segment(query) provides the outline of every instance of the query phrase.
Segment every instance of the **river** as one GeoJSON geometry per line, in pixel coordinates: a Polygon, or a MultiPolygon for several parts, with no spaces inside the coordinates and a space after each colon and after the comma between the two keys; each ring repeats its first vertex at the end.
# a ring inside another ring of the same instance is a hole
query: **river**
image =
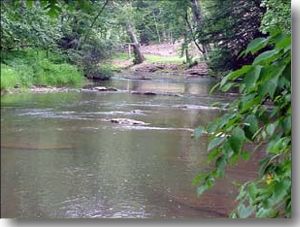
{"type": "Polygon", "coordinates": [[[192,130],[199,125],[206,125],[224,111],[211,105],[218,101],[224,106],[232,100],[222,95],[210,95],[209,90],[213,84],[213,80],[206,78],[185,80],[178,77],[163,77],[159,76],[149,80],[124,79],[124,77],[118,77],[99,85],[116,87],[120,91],[112,92],[75,91],[41,94],[28,93],[12,94],[1,97],[1,205],[2,217],[33,218],[67,218],[71,217],[90,218],[180,218],[225,217],[233,207],[236,193],[232,180],[243,180],[256,175],[252,163],[244,163],[238,171],[233,171],[218,183],[216,187],[199,198],[196,194],[196,186],[192,185],[193,178],[201,171],[207,170],[208,166],[206,159],[207,138],[196,139],[191,137],[192,130]],[[146,122],[148,125],[122,125],[109,122],[110,118],[127,118],[146,122]],[[158,93],[163,92],[168,95],[145,95],[131,94],[130,91],[149,91],[158,93]],[[244,176],[239,175],[244,171],[244,176]]]}

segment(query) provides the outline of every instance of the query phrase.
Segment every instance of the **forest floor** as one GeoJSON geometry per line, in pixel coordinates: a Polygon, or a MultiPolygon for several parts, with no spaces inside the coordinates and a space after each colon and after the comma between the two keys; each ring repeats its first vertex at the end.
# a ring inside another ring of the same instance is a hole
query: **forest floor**
{"type": "MultiPolygon", "coordinates": [[[[188,77],[204,76],[208,74],[208,68],[206,62],[199,62],[190,67],[187,66],[184,62],[185,58],[180,56],[180,44],[166,44],[153,44],[145,46],[141,46],[141,51],[146,59],[143,63],[136,65],[133,64],[133,56],[125,52],[121,52],[116,54],[112,61],[113,68],[121,71],[126,69],[131,71],[138,72],[155,72],[178,73],[183,74],[188,77]]],[[[196,50],[191,50],[192,55],[196,56],[196,50]]]]}

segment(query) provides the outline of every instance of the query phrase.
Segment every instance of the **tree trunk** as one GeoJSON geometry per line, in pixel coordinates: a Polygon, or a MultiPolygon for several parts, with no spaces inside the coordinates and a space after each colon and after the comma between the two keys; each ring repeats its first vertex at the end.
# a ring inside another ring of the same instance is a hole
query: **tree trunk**
{"type": "Polygon", "coordinates": [[[189,65],[190,65],[191,61],[190,55],[189,54],[187,36],[188,35],[184,34],[184,44],[183,42],[182,46],[186,60],[186,64],[189,65]]]}
{"type": "Polygon", "coordinates": [[[158,28],[156,18],[154,11],[153,13],[154,21],[157,35],[159,43],[161,43],[161,40],[158,28]]]}
{"type": "Polygon", "coordinates": [[[193,14],[194,21],[196,22],[197,27],[201,27],[202,23],[202,18],[201,11],[198,0],[191,0],[191,6],[193,14]]]}
{"type": "MultiPolygon", "coordinates": [[[[202,24],[202,18],[201,9],[198,0],[191,0],[191,7],[193,15],[193,18],[195,22],[196,26],[198,29],[201,28],[202,24]]],[[[202,44],[203,50],[203,56],[206,61],[208,58],[208,52],[210,48],[208,44],[202,44]]]]}
{"type": "Polygon", "coordinates": [[[131,23],[127,23],[127,32],[129,36],[132,43],[133,50],[134,54],[134,64],[138,64],[142,63],[145,59],[143,55],[140,50],[140,46],[135,33],[133,27],[131,23]]]}

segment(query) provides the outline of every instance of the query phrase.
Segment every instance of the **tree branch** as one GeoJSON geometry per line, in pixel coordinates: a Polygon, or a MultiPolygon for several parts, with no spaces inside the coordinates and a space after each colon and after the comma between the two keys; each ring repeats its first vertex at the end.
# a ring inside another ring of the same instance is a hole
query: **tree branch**
{"type": "Polygon", "coordinates": [[[192,38],[196,46],[201,53],[204,54],[204,50],[201,48],[197,42],[195,37],[193,33],[192,27],[188,19],[188,16],[186,12],[185,18],[186,22],[191,33],[192,38]]]}
{"type": "Polygon", "coordinates": [[[104,10],[109,1],[110,0],[106,0],[104,4],[100,10],[99,12],[94,19],[87,32],[85,36],[84,37],[83,41],[85,42],[87,38],[87,37],[92,29],[95,23],[104,10]]]}

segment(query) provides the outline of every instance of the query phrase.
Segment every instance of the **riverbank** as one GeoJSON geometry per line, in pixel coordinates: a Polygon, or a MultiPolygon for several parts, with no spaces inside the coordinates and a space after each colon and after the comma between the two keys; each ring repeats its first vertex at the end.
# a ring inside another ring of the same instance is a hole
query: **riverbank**
{"type": "MultiPolygon", "coordinates": [[[[25,91],[25,90],[36,93],[45,92],[56,92],[65,91],[73,87],[80,87],[84,86],[85,77],[81,71],[74,65],[67,63],[63,56],[52,52],[47,52],[43,50],[33,49],[28,48],[21,51],[12,51],[8,53],[4,53],[1,62],[1,95],[9,93],[16,93],[25,91]]],[[[146,59],[143,63],[136,65],[133,64],[133,58],[131,58],[125,53],[116,53],[112,58],[106,62],[102,62],[99,66],[108,77],[112,77],[112,71],[119,72],[127,72],[125,77],[132,76],[128,79],[150,80],[157,76],[154,74],[168,74],[175,77],[178,76],[187,79],[208,76],[208,68],[206,62],[201,62],[189,67],[184,63],[184,58],[180,57],[177,50],[174,45],[161,44],[159,45],[148,45],[141,48],[146,59]]]]}
{"type": "Polygon", "coordinates": [[[74,65],[68,63],[61,55],[51,52],[47,52],[43,50],[33,49],[27,49],[20,51],[11,51],[6,53],[2,53],[1,66],[1,94],[5,91],[17,88],[24,89],[34,86],[42,87],[45,86],[54,86],[58,87],[69,86],[76,87],[81,86],[84,80],[83,73],[74,65]]]}
{"type": "Polygon", "coordinates": [[[172,44],[153,44],[145,46],[141,46],[140,49],[145,58],[144,62],[140,64],[134,65],[132,55],[124,52],[120,52],[115,54],[110,62],[112,66],[116,71],[120,71],[127,70],[132,72],[151,73],[156,72],[178,74],[184,75],[184,77],[208,76],[208,67],[205,61],[199,61],[197,53],[193,53],[192,57],[193,59],[190,65],[185,63],[185,58],[180,56],[180,45],[172,44]]]}

